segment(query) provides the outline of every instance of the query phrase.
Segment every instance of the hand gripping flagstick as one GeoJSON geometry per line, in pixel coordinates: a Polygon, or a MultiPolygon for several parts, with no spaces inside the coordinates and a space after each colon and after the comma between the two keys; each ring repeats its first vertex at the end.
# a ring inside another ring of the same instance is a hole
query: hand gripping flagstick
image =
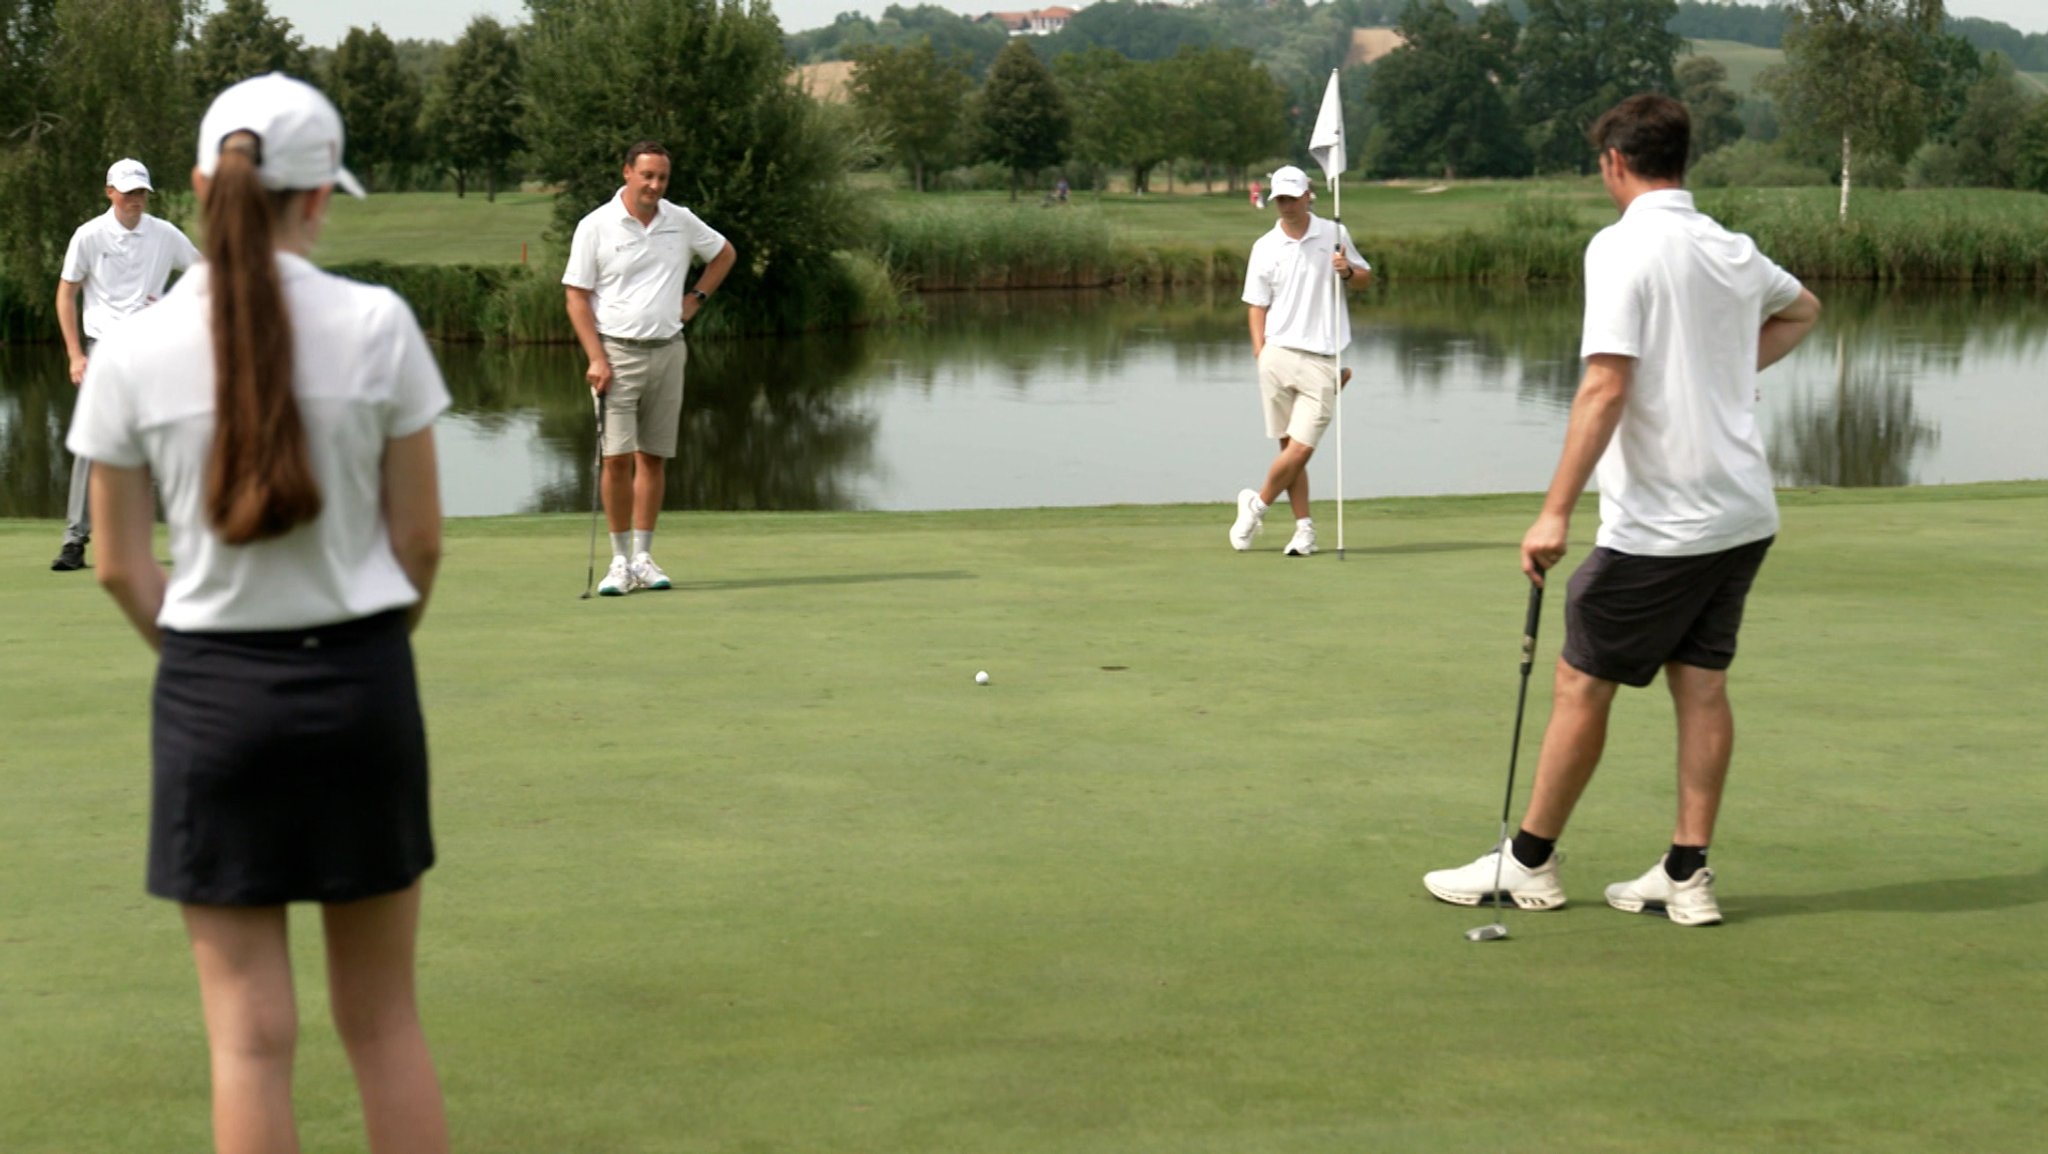
{"type": "MultiPolygon", "coordinates": [[[[1348,235],[1343,228],[1341,216],[1341,175],[1347,166],[1339,85],[1339,71],[1332,69],[1322,104],[1311,137],[1309,151],[1334,190],[1334,217],[1337,251],[1344,251],[1348,246],[1348,235]]],[[[1334,306],[1329,314],[1332,345],[1336,347],[1335,373],[1338,384],[1334,413],[1337,439],[1337,470],[1338,559],[1345,560],[1344,504],[1344,445],[1342,407],[1344,347],[1338,340],[1342,330],[1339,311],[1348,307],[1341,279],[1333,268],[1330,282],[1334,295],[1334,306]]]]}

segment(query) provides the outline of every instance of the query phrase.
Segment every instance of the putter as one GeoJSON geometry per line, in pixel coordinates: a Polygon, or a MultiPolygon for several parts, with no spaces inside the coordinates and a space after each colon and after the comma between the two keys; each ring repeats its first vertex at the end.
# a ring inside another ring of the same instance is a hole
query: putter
{"type": "Polygon", "coordinates": [[[1495,918],[1494,923],[1467,930],[1464,936],[1467,941],[1476,942],[1503,940],[1510,935],[1505,923],[1500,883],[1508,837],[1508,824],[1513,795],[1520,735],[1523,723],[1528,684],[1533,666],[1534,652],[1541,612],[1543,586],[1532,580],[1521,650],[1520,681],[1505,792],[1500,823],[1493,899],[1495,918]]]}
{"type": "Polygon", "coordinates": [[[603,446],[606,410],[606,401],[602,393],[595,396],[597,441],[594,457],[593,487],[589,555],[585,589],[579,599],[587,600],[592,597],[594,582],[595,545],[601,501],[603,446]]]}

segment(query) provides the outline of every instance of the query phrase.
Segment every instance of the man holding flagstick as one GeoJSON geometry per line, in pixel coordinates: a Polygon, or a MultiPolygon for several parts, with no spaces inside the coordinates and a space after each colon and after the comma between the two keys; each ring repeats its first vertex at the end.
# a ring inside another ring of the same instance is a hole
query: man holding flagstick
{"type": "MultiPolygon", "coordinates": [[[[1271,174],[1269,199],[1279,216],[1274,229],[1254,243],[1243,294],[1269,435],[1281,444],[1261,489],[1242,489],[1237,498],[1238,515],[1228,535],[1233,548],[1245,552],[1262,529],[1265,511],[1285,491],[1296,520],[1296,531],[1283,552],[1288,556],[1307,556],[1316,552],[1316,535],[1310,512],[1307,464],[1339,405],[1342,351],[1351,338],[1344,290],[1366,287],[1372,270],[1337,223],[1314,216],[1309,178],[1300,168],[1289,165],[1271,174]]],[[[1333,73],[1310,150],[1332,178],[1344,168],[1341,118],[1336,101],[1338,77],[1333,73]]],[[[1340,425],[1340,551],[1342,482],[1340,425]]]]}

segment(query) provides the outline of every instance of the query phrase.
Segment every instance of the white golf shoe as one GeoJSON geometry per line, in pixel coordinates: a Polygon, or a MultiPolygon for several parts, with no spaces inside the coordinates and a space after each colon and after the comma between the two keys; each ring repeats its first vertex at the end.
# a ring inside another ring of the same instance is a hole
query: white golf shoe
{"type": "Polygon", "coordinates": [[[1521,865],[1511,852],[1512,841],[1504,841],[1501,846],[1464,867],[1430,872],[1423,878],[1425,886],[1434,897],[1453,904],[1475,906],[1491,901],[1495,893],[1497,875],[1499,888],[1516,907],[1526,910],[1549,910],[1563,907],[1567,900],[1558,878],[1558,865],[1562,856],[1554,852],[1548,861],[1532,869],[1521,865]]]}
{"type": "Polygon", "coordinates": [[[1244,488],[1237,496],[1238,515],[1229,533],[1229,541],[1236,551],[1248,551],[1263,527],[1264,511],[1258,508],[1258,491],[1244,488]]]}
{"type": "Polygon", "coordinates": [[[1723,919],[1713,891],[1713,874],[1710,868],[1702,867],[1684,882],[1673,881],[1665,871],[1665,858],[1660,858],[1659,862],[1638,879],[1608,886],[1604,894],[1609,905],[1624,912],[1662,914],[1675,924],[1693,926],[1719,924],[1723,919]]]}
{"type": "Polygon", "coordinates": [[[626,558],[622,556],[614,556],[605,576],[598,586],[598,593],[602,596],[622,596],[632,592],[636,585],[633,573],[626,558]]]}
{"type": "Polygon", "coordinates": [[[1317,553],[1316,533],[1313,523],[1298,523],[1296,531],[1285,548],[1284,555],[1305,557],[1317,553]]]}
{"type": "Polygon", "coordinates": [[[652,590],[667,590],[672,587],[670,579],[660,567],[654,562],[649,553],[643,552],[636,555],[632,561],[631,572],[636,587],[652,590]]]}

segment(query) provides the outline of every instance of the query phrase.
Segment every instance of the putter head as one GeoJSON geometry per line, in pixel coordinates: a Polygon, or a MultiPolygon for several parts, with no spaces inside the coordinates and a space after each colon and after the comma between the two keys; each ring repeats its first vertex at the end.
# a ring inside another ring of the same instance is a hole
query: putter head
{"type": "Polygon", "coordinates": [[[1465,939],[1470,942],[1481,942],[1503,940],[1509,937],[1509,931],[1504,924],[1498,922],[1465,931],[1465,939]]]}

